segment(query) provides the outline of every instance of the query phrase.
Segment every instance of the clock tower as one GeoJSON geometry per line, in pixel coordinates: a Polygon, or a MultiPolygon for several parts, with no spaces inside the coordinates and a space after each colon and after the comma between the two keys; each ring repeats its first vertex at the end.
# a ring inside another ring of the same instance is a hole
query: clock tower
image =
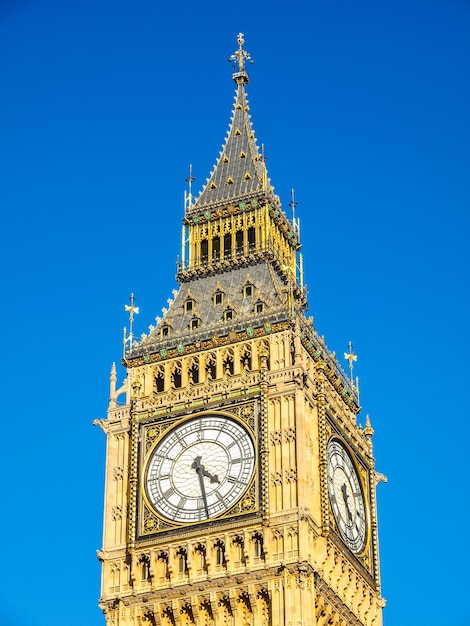
{"type": "Polygon", "coordinates": [[[287,217],[268,177],[265,160],[255,140],[246,91],[249,78],[245,65],[251,60],[240,33],[233,61],[236,92],[228,133],[210,177],[196,199],[191,194],[192,176],[185,206],[182,253],[177,275],[178,287],[151,332],[135,341],[131,327],[137,308],[132,298],[127,308],[131,324],[122,359],[128,377],[118,386],[115,366],[111,370],[108,418],[98,421],[107,438],[103,548],[97,553],[102,565],[101,606],[108,626],[137,626],[145,623],[164,626],[380,626],[382,622],[375,490],[380,476],[375,471],[370,420],[360,427],[358,391],[305,314],[307,302],[303,281],[299,221],[287,217]]]}

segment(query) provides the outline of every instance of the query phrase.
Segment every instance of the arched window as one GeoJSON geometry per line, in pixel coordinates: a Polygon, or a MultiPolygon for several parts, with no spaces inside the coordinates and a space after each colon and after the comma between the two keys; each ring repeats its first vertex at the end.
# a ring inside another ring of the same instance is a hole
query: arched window
{"type": "Polygon", "coordinates": [[[188,369],[188,376],[189,382],[195,384],[199,383],[199,364],[198,362],[194,362],[188,369]]]}
{"type": "Polygon", "coordinates": [[[174,388],[180,388],[182,383],[181,365],[178,361],[174,366],[171,374],[171,378],[172,384],[174,388]]]}
{"type": "Polygon", "coordinates": [[[214,544],[214,553],[216,570],[225,567],[226,563],[225,552],[225,545],[223,541],[217,540],[214,544]]]}
{"type": "Polygon", "coordinates": [[[216,359],[215,355],[211,354],[208,358],[205,365],[207,378],[210,380],[214,380],[216,377],[216,359]]]}
{"type": "Polygon", "coordinates": [[[234,371],[234,364],[233,353],[229,352],[228,352],[224,355],[223,360],[223,366],[224,374],[233,375],[234,371]]]}
{"type": "Polygon", "coordinates": [[[179,548],[176,552],[175,556],[177,561],[177,571],[179,578],[183,577],[187,574],[188,570],[187,563],[187,551],[183,548],[179,548]]]}
{"type": "Polygon", "coordinates": [[[155,392],[160,393],[164,391],[164,371],[160,368],[156,371],[154,381],[154,388],[155,392]]]}
{"type": "Polygon", "coordinates": [[[253,549],[253,553],[255,561],[256,562],[264,556],[263,543],[263,535],[259,532],[255,532],[252,537],[253,549]]]}

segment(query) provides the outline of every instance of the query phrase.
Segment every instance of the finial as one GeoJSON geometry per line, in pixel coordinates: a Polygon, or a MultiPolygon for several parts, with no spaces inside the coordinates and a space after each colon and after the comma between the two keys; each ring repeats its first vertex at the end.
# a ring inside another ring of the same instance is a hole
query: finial
{"type": "Polygon", "coordinates": [[[369,438],[373,436],[374,432],[373,428],[372,428],[369,415],[367,413],[366,418],[366,424],[364,430],[364,432],[365,436],[369,438]]]}
{"type": "Polygon", "coordinates": [[[185,191],[184,197],[185,211],[185,212],[189,210],[191,208],[192,202],[192,184],[195,180],[195,179],[192,174],[192,164],[190,164],[188,170],[189,170],[189,174],[185,179],[188,184],[188,191],[185,191]]]}
{"type": "Polygon", "coordinates": [[[192,193],[192,184],[195,180],[195,179],[192,175],[192,164],[190,164],[188,170],[189,168],[189,174],[187,178],[186,177],[186,181],[188,184],[188,199],[191,203],[192,193]]]}
{"type": "Polygon", "coordinates": [[[243,45],[245,42],[243,33],[239,33],[237,39],[239,47],[229,58],[228,61],[233,63],[232,67],[236,70],[238,64],[238,71],[233,72],[232,77],[237,84],[247,84],[249,81],[249,77],[245,67],[245,61],[249,61],[252,65],[254,62],[249,53],[243,49],[243,45]]]}
{"type": "Polygon", "coordinates": [[[291,190],[291,200],[288,205],[288,206],[292,207],[292,211],[293,221],[295,221],[295,208],[298,204],[298,203],[295,199],[295,191],[293,187],[291,190]]]}
{"type": "Polygon", "coordinates": [[[354,389],[353,368],[353,363],[358,360],[357,359],[357,355],[353,352],[353,346],[351,341],[349,341],[348,346],[349,353],[344,352],[344,358],[349,361],[350,377],[350,381],[354,389]]]}
{"type": "Polygon", "coordinates": [[[291,200],[288,205],[292,208],[292,222],[294,230],[298,237],[300,237],[300,223],[298,218],[296,221],[295,214],[295,208],[298,204],[298,201],[295,200],[295,192],[294,188],[292,188],[291,193],[291,200]]]}
{"type": "Polygon", "coordinates": [[[125,305],[125,309],[129,314],[129,326],[130,324],[129,333],[127,339],[124,334],[124,339],[125,343],[129,342],[130,347],[132,347],[133,331],[133,325],[134,315],[139,313],[139,307],[135,307],[135,298],[132,292],[129,300],[131,305],[125,305]]]}
{"type": "Polygon", "coordinates": [[[267,158],[265,155],[265,149],[264,142],[261,146],[261,154],[259,158],[262,164],[263,168],[262,184],[262,188],[265,192],[267,189],[267,184],[268,180],[267,169],[266,164],[267,158]]]}

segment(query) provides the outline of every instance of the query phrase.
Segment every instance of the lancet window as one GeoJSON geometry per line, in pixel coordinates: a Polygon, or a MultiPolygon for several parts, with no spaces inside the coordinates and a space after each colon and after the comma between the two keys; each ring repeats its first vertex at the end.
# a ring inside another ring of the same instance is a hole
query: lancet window
{"type": "Polygon", "coordinates": [[[158,393],[160,393],[164,391],[164,385],[165,379],[164,374],[164,370],[162,367],[158,367],[155,371],[154,382],[154,391],[158,393]]]}
{"type": "Polygon", "coordinates": [[[229,350],[224,353],[223,358],[223,369],[225,376],[226,374],[233,375],[234,371],[234,362],[233,351],[229,350]]]}
{"type": "Polygon", "coordinates": [[[216,358],[215,354],[211,354],[207,357],[206,364],[206,371],[207,379],[210,380],[214,380],[216,377],[216,358]]]}
{"type": "Polygon", "coordinates": [[[181,362],[177,361],[178,362],[175,362],[172,368],[171,377],[171,382],[173,387],[176,388],[180,388],[182,384],[182,369],[181,362]]]}
{"type": "Polygon", "coordinates": [[[188,379],[189,383],[195,384],[199,383],[199,361],[196,357],[188,368],[188,379]]]}

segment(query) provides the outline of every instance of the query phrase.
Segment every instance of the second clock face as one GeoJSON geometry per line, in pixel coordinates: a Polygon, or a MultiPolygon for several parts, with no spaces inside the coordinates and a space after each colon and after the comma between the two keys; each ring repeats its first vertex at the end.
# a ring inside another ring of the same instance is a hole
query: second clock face
{"type": "Polygon", "coordinates": [[[344,445],[338,439],[331,439],[328,445],[328,488],[332,510],[342,538],[352,552],[359,554],[364,551],[367,540],[367,531],[366,508],[361,483],[353,462],[344,445]]]}
{"type": "Polygon", "coordinates": [[[158,513],[167,519],[181,523],[191,523],[198,522],[218,516],[228,509],[239,499],[250,483],[255,467],[255,452],[252,439],[245,427],[233,419],[216,415],[206,415],[184,421],[169,431],[157,444],[151,453],[145,476],[145,489],[149,502],[158,513]]]}

